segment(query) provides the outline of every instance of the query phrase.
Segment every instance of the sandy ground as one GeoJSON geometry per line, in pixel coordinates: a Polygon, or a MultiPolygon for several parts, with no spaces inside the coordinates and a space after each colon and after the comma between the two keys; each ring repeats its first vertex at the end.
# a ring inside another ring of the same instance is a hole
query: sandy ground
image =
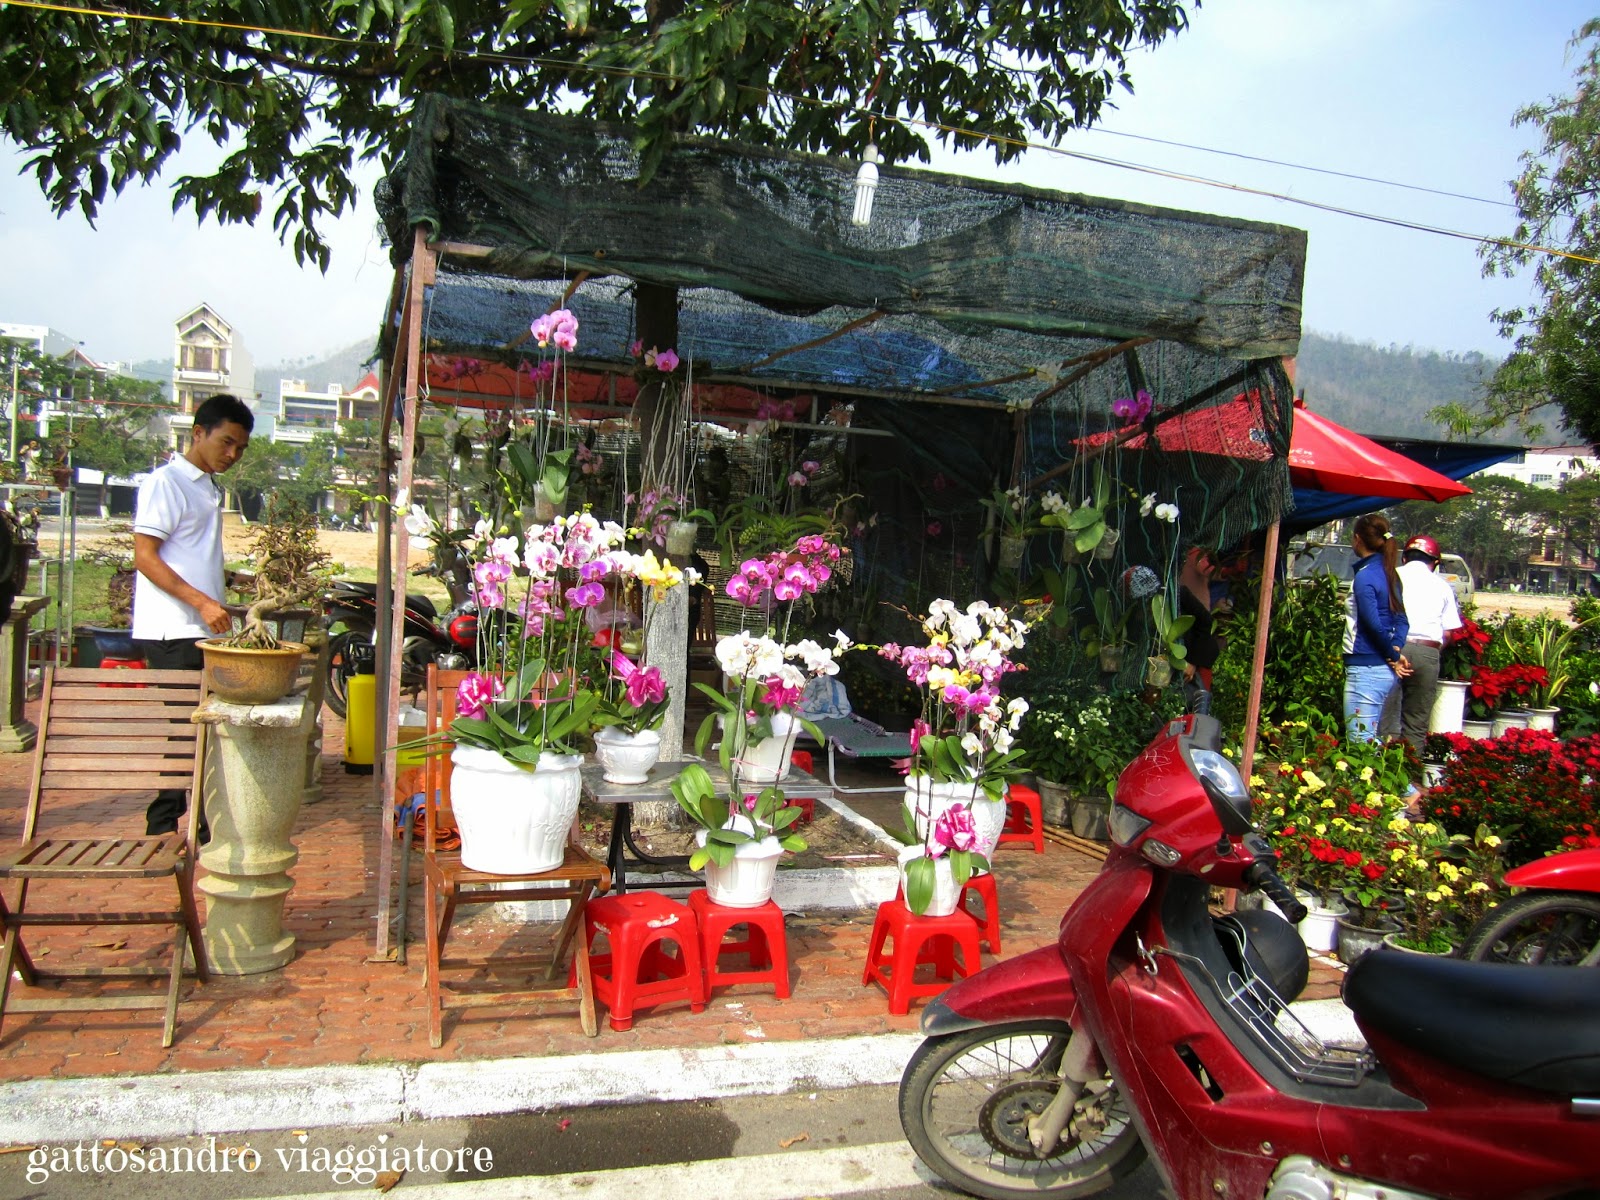
{"type": "Polygon", "coordinates": [[[1474,602],[1478,616],[1508,614],[1530,617],[1542,615],[1549,615],[1564,619],[1569,617],[1573,596],[1565,595],[1479,591],[1474,595],[1474,602]]]}

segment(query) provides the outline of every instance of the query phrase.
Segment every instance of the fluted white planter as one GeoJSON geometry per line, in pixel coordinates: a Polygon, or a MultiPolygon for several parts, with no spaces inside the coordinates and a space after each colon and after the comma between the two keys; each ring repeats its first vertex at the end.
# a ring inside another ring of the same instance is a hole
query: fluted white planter
{"type": "Polygon", "coordinates": [[[1467,718],[1463,722],[1463,735],[1478,740],[1488,739],[1494,736],[1493,721],[1467,718]]]}
{"type": "MultiPolygon", "coordinates": [[[[733,860],[726,868],[712,861],[706,863],[704,871],[708,896],[715,903],[730,907],[760,907],[772,898],[778,863],[784,852],[778,837],[769,836],[760,840],[747,842],[735,847],[733,860]]],[[[742,827],[745,832],[753,832],[753,828],[746,818],[735,817],[730,820],[731,827],[742,827]]],[[[702,828],[695,833],[697,842],[703,849],[708,839],[707,832],[702,828]]]]}
{"type": "Polygon", "coordinates": [[[1505,710],[1495,712],[1492,724],[1492,736],[1496,738],[1503,736],[1506,732],[1512,729],[1526,729],[1529,725],[1529,713],[1525,710],[1505,710]]]}
{"type": "Polygon", "coordinates": [[[1004,799],[992,801],[976,782],[935,782],[924,775],[912,775],[907,778],[904,799],[913,815],[917,833],[926,841],[929,830],[945,810],[954,806],[966,807],[971,811],[976,837],[975,851],[987,859],[992,857],[1005,823],[1006,805],[1004,799]]]}
{"type": "Polygon", "coordinates": [[[1347,906],[1339,902],[1326,906],[1314,897],[1308,899],[1302,895],[1302,901],[1307,903],[1307,915],[1299,926],[1299,931],[1307,949],[1322,953],[1331,953],[1338,945],[1340,919],[1349,915],[1347,906]]]}
{"type": "Polygon", "coordinates": [[[786,713],[777,713],[770,717],[774,735],[747,743],[735,765],[742,785],[769,785],[787,778],[792,764],[792,754],[801,727],[797,719],[786,713]]]}
{"type": "Polygon", "coordinates": [[[603,777],[606,781],[621,784],[639,784],[647,781],[649,769],[659,760],[661,737],[659,730],[645,730],[632,735],[614,727],[603,727],[594,732],[596,761],[603,767],[603,777]]]}
{"type": "Polygon", "coordinates": [[[1462,733],[1465,716],[1468,686],[1467,682],[1458,680],[1439,680],[1435,700],[1430,713],[1429,731],[1436,733],[1462,733]]]}
{"type": "MultiPolygon", "coordinates": [[[[937,916],[948,916],[953,914],[958,906],[962,889],[955,885],[953,871],[948,856],[942,856],[934,860],[935,884],[932,897],[927,908],[922,915],[937,916]]],[[[907,880],[907,865],[925,854],[923,846],[907,846],[900,851],[898,857],[902,897],[908,897],[907,880]]]]}
{"type": "Polygon", "coordinates": [[[1528,729],[1555,732],[1557,719],[1560,711],[1560,707],[1548,707],[1544,708],[1535,708],[1528,710],[1528,729]]]}
{"type": "Polygon", "coordinates": [[[495,752],[459,744],[452,752],[451,798],[461,840],[462,864],[471,869],[498,874],[524,874],[552,870],[561,865],[581,794],[580,755],[542,754],[536,769],[527,769],[495,752]]]}

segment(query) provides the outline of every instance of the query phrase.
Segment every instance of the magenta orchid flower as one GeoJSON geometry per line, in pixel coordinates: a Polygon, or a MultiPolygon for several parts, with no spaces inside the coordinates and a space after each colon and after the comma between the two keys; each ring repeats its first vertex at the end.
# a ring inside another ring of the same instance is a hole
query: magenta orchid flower
{"type": "Polygon", "coordinates": [[[977,845],[977,833],[970,810],[963,806],[955,806],[945,810],[934,823],[931,835],[932,846],[960,852],[970,851],[977,845]]]}
{"type": "Polygon", "coordinates": [[[640,708],[647,704],[658,703],[666,698],[666,685],[663,674],[658,667],[641,668],[625,655],[616,651],[611,658],[611,667],[615,678],[624,683],[629,704],[636,708],[640,708]]]}
{"type": "Polygon", "coordinates": [[[658,353],[655,358],[655,367],[662,372],[670,372],[676,369],[680,363],[679,357],[671,348],[658,353]]]}
{"type": "Polygon", "coordinates": [[[504,685],[500,679],[489,677],[477,672],[471,672],[462,679],[457,688],[457,712],[460,717],[481,718],[491,702],[504,694],[504,685]]]}
{"type": "Polygon", "coordinates": [[[599,605],[605,598],[605,585],[599,582],[589,582],[567,589],[565,595],[568,602],[573,608],[589,608],[599,605]]]}
{"type": "Polygon", "coordinates": [[[775,675],[765,681],[765,688],[760,697],[761,703],[773,709],[788,709],[798,705],[803,690],[797,686],[787,685],[775,675]]]}

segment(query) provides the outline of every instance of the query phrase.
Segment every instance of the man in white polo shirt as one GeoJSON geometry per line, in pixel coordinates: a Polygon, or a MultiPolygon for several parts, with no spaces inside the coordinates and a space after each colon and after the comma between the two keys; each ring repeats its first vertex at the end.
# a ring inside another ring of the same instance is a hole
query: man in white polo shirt
{"type": "MultiPolygon", "coordinates": [[[[224,594],[221,492],[213,477],[231,467],[246,451],[254,416],[238,397],[220,393],[205,400],[196,411],[188,450],[152,473],[140,487],[134,522],[134,564],[137,571],[134,592],[132,636],[148,668],[199,670],[203,663],[197,640],[229,630],[231,619],[220,602],[224,594]]],[[[147,809],[147,836],[174,831],[188,803],[183,790],[163,790],[147,809]]]]}
{"type": "Polygon", "coordinates": [[[1436,574],[1441,551],[1435,538],[1418,534],[1405,543],[1403,564],[1398,568],[1409,629],[1404,655],[1412,667],[1411,673],[1400,680],[1400,686],[1392,690],[1379,728],[1386,735],[1402,733],[1420,758],[1437,689],[1441,652],[1448,634],[1462,625],[1456,598],[1449,582],[1436,574]]]}

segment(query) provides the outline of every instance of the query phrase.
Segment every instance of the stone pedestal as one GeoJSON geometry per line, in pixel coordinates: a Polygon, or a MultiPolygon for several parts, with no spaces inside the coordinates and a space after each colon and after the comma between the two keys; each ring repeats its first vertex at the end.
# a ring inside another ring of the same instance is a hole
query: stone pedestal
{"type": "MultiPolygon", "coordinates": [[[[659,667],[668,687],[669,708],[661,728],[661,762],[677,762],[683,758],[687,685],[689,586],[685,584],[667,590],[661,600],[656,601],[647,590],[644,600],[646,638],[643,665],[659,667]]],[[[674,800],[642,802],[635,807],[635,817],[642,826],[666,825],[675,819],[678,810],[674,800]]]]}
{"type": "Polygon", "coordinates": [[[27,689],[28,628],[31,618],[49,604],[49,597],[16,596],[10,617],[0,627],[0,752],[15,753],[30,751],[37,741],[37,728],[23,716],[27,689]]]}
{"type": "Polygon", "coordinates": [[[196,886],[207,898],[203,938],[212,968],[222,975],[254,974],[283,967],[294,955],[295,937],[282,929],[283,906],[294,883],[286,873],[299,856],[289,837],[305,792],[305,742],[315,725],[308,697],[301,695],[265,705],[232,704],[209,696],[192,718],[211,727],[204,782],[211,841],[200,850],[199,861],[208,873],[196,886]]]}

